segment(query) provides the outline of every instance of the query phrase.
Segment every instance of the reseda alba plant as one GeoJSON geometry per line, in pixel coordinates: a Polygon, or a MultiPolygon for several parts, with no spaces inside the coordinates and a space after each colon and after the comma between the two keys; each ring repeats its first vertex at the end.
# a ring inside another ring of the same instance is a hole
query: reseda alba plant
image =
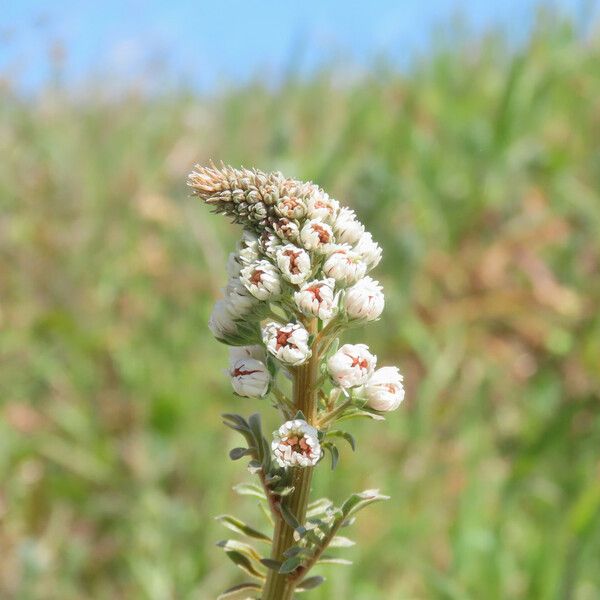
{"type": "Polygon", "coordinates": [[[269,443],[263,434],[259,416],[224,415],[225,424],[242,435],[246,444],[229,452],[232,459],[249,458],[248,469],[259,478],[260,485],[237,485],[239,494],[260,497],[275,531],[271,537],[229,515],[217,518],[235,533],[272,545],[267,557],[246,542],[227,540],[219,543],[234,563],[258,581],[234,586],[219,598],[260,598],[264,600],[290,600],[295,592],[312,589],[324,581],[321,576],[307,576],[313,567],[324,562],[348,563],[325,554],[326,548],[348,546],[354,543],[337,533],[352,523],[357,512],[369,504],[387,498],[374,489],[354,494],[338,508],[327,498],[309,502],[312,472],[328,452],[334,469],[339,455],[336,444],[343,439],[355,448],[353,436],[338,427],[338,423],[357,416],[382,420],[382,413],[396,409],[404,399],[403,379],[396,367],[388,366],[376,369],[376,358],[365,344],[339,344],[338,337],[348,328],[379,318],[385,304],[380,284],[366,274],[380,262],[382,251],[349,208],[341,206],[316,185],[286,178],[280,173],[197,165],[188,180],[193,192],[216,210],[243,226],[242,238],[227,264],[229,279],[223,298],[217,301],[208,325],[217,339],[231,347],[229,374],[234,391],[239,396],[256,398],[269,397],[283,420],[269,443]],[[291,395],[285,388],[286,379],[291,380],[291,395]]]}

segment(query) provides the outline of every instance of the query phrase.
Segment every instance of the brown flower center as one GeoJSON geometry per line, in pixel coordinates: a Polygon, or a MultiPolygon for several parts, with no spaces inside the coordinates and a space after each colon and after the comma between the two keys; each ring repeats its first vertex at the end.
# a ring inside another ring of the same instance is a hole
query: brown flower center
{"type": "Polygon", "coordinates": [[[330,235],[328,231],[321,225],[316,223],[311,226],[313,231],[318,234],[318,238],[320,242],[324,244],[330,242],[330,235]]]}
{"type": "Polygon", "coordinates": [[[260,269],[256,269],[252,274],[250,278],[250,282],[255,285],[257,285],[262,282],[262,276],[265,272],[260,269]]]}
{"type": "Polygon", "coordinates": [[[289,249],[284,252],[284,255],[289,258],[289,269],[290,273],[295,274],[300,273],[300,269],[297,263],[297,261],[300,255],[300,251],[296,251],[289,249]]]}
{"type": "Polygon", "coordinates": [[[293,344],[288,344],[289,339],[292,335],[292,332],[286,332],[282,330],[278,330],[276,338],[276,349],[278,350],[287,345],[294,346],[293,344]]]}
{"type": "Polygon", "coordinates": [[[352,362],[351,367],[355,367],[358,366],[362,369],[367,369],[368,367],[368,363],[366,359],[361,359],[357,357],[352,357],[352,362]]]}
{"type": "Polygon", "coordinates": [[[291,447],[292,451],[308,457],[311,453],[311,448],[306,442],[304,437],[293,436],[282,441],[282,445],[286,445],[291,447]]]}
{"type": "Polygon", "coordinates": [[[318,302],[322,302],[323,300],[322,296],[321,295],[321,286],[319,285],[315,285],[310,287],[309,287],[305,290],[309,292],[313,295],[313,296],[318,302]]]}

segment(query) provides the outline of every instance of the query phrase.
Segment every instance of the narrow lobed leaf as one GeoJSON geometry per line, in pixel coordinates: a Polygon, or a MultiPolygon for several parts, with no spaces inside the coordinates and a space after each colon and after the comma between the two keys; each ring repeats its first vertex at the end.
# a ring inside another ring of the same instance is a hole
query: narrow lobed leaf
{"type": "Polygon", "coordinates": [[[259,593],[263,590],[259,584],[247,582],[231,587],[218,596],[217,600],[245,600],[249,597],[248,593],[259,593]]]}
{"type": "Polygon", "coordinates": [[[320,585],[325,581],[325,578],[317,575],[318,576],[313,576],[305,579],[298,584],[296,591],[300,592],[309,590],[314,589],[320,585]]]}
{"type": "Polygon", "coordinates": [[[240,520],[230,515],[222,515],[214,518],[226,527],[237,533],[245,535],[252,538],[271,543],[271,538],[257,530],[249,526],[240,520]]]}

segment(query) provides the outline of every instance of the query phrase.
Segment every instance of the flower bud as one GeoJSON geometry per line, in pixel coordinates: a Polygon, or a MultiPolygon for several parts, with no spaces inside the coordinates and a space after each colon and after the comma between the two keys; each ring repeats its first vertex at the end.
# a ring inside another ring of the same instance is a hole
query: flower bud
{"type": "Polygon", "coordinates": [[[236,318],[240,319],[249,314],[259,303],[256,297],[251,294],[239,278],[231,278],[229,281],[227,286],[224,291],[227,299],[228,299],[231,312],[236,318]]]}
{"type": "Polygon", "coordinates": [[[285,218],[281,218],[274,221],[272,225],[275,232],[278,237],[285,241],[290,242],[296,242],[299,237],[299,232],[298,225],[293,221],[289,219],[285,218]]]}
{"type": "Polygon", "coordinates": [[[218,339],[225,339],[231,334],[235,334],[237,331],[237,326],[235,320],[235,314],[233,308],[228,300],[223,298],[218,300],[215,304],[209,320],[208,326],[213,335],[218,339]]]}
{"type": "Polygon", "coordinates": [[[307,467],[314,466],[319,460],[321,456],[321,449],[318,437],[318,430],[301,419],[296,419],[286,422],[277,430],[273,434],[272,451],[275,459],[280,467],[307,467]]]}
{"type": "Polygon", "coordinates": [[[330,375],[336,384],[343,388],[349,388],[365,384],[373,372],[376,365],[376,357],[369,352],[367,344],[345,344],[334,354],[328,359],[327,366],[330,375]]]}
{"type": "Polygon", "coordinates": [[[377,369],[369,379],[364,387],[364,394],[367,400],[367,405],[372,409],[384,412],[396,410],[404,398],[403,378],[397,367],[388,367],[377,369]]]}
{"type": "Polygon", "coordinates": [[[365,230],[363,224],[357,219],[354,211],[346,207],[343,207],[338,214],[333,225],[335,235],[338,243],[353,245],[359,241],[365,230]]]}
{"type": "Polygon", "coordinates": [[[337,313],[336,300],[334,293],[335,281],[332,279],[325,280],[315,280],[305,284],[300,291],[294,294],[294,300],[299,310],[306,316],[315,316],[323,320],[329,320],[337,313]]]}
{"type": "Polygon", "coordinates": [[[354,249],[355,251],[361,255],[369,270],[373,269],[380,262],[382,255],[381,247],[377,243],[373,241],[371,233],[365,232],[361,237],[354,249]]]}
{"type": "Polygon", "coordinates": [[[349,285],[354,283],[365,275],[366,271],[366,265],[360,254],[352,250],[347,244],[335,246],[332,252],[323,265],[323,271],[327,277],[331,277],[342,286],[349,285]]]}
{"type": "Polygon", "coordinates": [[[334,241],[333,232],[329,225],[318,219],[312,219],[304,225],[300,233],[300,237],[304,248],[321,253],[326,253],[333,242],[334,241]]]}
{"type": "Polygon", "coordinates": [[[238,395],[248,397],[263,397],[267,392],[270,381],[270,375],[265,364],[258,360],[251,358],[242,358],[234,363],[230,372],[232,386],[234,390],[238,395]]]}
{"type": "Polygon", "coordinates": [[[377,319],[381,314],[383,310],[385,301],[381,285],[370,277],[365,277],[346,290],[344,298],[344,305],[348,318],[369,321],[377,319]]]}
{"type": "Polygon", "coordinates": [[[274,208],[277,215],[281,217],[293,220],[301,219],[305,217],[307,211],[307,207],[304,201],[295,196],[286,196],[281,198],[274,208]]]}
{"type": "Polygon", "coordinates": [[[288,365],[295,366],[302,364],[311,356],[311,351],[308,345],[308,341],[309,335],[307,330],[299,324],[290,323],[283,326],[274,322],[270,322],[263,328],[263,339],[268,351],[283,363],[288,365]]]}
{"type": "Polygon", "coordinates": [[[281,289],[279,272],[271,263],[266,260],[259,260],[247,266],[242,269],[240,279],[250,293],[259,300],[266,300],[274,298],[281,294],[281,289]]]}
{"type": "Polygon", "coordinates": [[[293,284],[299,284],[305,281],[311,273],[311,263],[309,254],[303,249],[297,247],[291,244],[287,244],[278,248],[276,259],[279,268],[282,274],[283,278],[293,284]]]}
{"type": "Polygon", "coordinates": [[[263,346],[258,344],[253,345],[241,346],[231,346],[229,350],[229,360],[231,368],[238,360],[251,358],[260,361],[265,362],[265,350],[263,346]]]}

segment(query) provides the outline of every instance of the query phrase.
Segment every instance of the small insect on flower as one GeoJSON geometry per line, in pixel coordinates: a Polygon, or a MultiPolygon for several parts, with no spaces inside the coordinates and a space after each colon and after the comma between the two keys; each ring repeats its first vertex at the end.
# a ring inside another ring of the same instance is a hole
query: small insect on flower
{"type": "Polygon", "coordinates": [[[319,219],[312,219],[305,224],[300,233],[300,237],[305,249],[321,253],[327,253],[327,252],[334,240],[333,232],[330,226],[321,220],[319,219]]]}
{"type": "Polygon", "coordinates": [[[295,285],[302,283],[307,279],[311,271],[311,263],[309,254],[303,249],[291,244],[279,247],[276,256],[277,264],[282,274],[283,278],[295,285]]]}
{"type": "Polygon", "coordinates": [[[344,305],[348,318],[367,321],[371,321],[377,319],[381,314],[384,308],[385,300],[381,285],[375,280],[367,276],[360,280],[355,284],[346,290],[344,300],[344,305]]]}
{"type": "Polygon", "coordinates": [[[397,409],[404,398],[405,393],[403,385],[403,377],[400,373],[397,367],[386,366],[379,369],[371,376],[364,387],[364,394],[367,400],[367,405],[372,409],[384,412],[391,411],[397,409]]]}
{"type": "Polygon", "coordinates": [[[294,294],[294,299],[297,307],[305,316],[315,316],[323,320],[329,320],[337,313],[336,298],[334,294],[335,281],[330,278],[323,280],[315,280],[307,283],[302,287],[300,291],[294,294]]]}
{"type": "Polygon", "coordinates": [[[359,241],[365,230],[364,226],[356,217],[354,210],[344,207],[339,212],[334,223],[334,232],[338,243],[354,245],[359,241]]]}
{"type": "Polygon", "coordinates": [[[303,364],[312,354],[308,344],[309,333],[303,326],[299,324],[290,323],[283,326],[274,322],[270,322],[263,328],[263,339],[268,351],[283,363],[293,366],[297,366],[303,364]]]}
{"type": "Polygon", "coordinates": [[[301,419],[296,419],[286,422],[273,433],[272,451],[275,459],[281,467],[309,467],[315,465],[321,457],[321,450],[318,438],[318,430],[301,419]]]}
{"type": "Polygon", "coordinates": [[[351,388],[365,384],[375,369],[377,357],[369,352],[368,346],[364,344],[345,344],[334,354],[329,359],[327,363],[328,370],[330,375],[336,384],[343,388],[351,388]]]}
{"type": "Polygon", "coordinates": [[[323,271],[325,275],[334,279],[341,285],[351,285],[357,281],[365,275],[367,268],[366,264],[360,254],[352,250],[349,245],[345,244],[335,246],[323,266],[323,271]]]}
{"type": "Polygon", "coordinates": [[[266,260],[259,260],[245,267],[241,271],[240,279],[251,294],[259,300],[263,301],[277,297],[281,294],[281,285],[279,273],[276,267],[266,260]]]}
{"type": "Polygon", "coordinates": [[[267,393],[270,381],[270,376],[266,365],[262,362],[253,358],[243,358],[236,361],[232,366],[230,373],[232,386],[234,390],[238,395],[248,397],[262,397],[267,393]]]}

